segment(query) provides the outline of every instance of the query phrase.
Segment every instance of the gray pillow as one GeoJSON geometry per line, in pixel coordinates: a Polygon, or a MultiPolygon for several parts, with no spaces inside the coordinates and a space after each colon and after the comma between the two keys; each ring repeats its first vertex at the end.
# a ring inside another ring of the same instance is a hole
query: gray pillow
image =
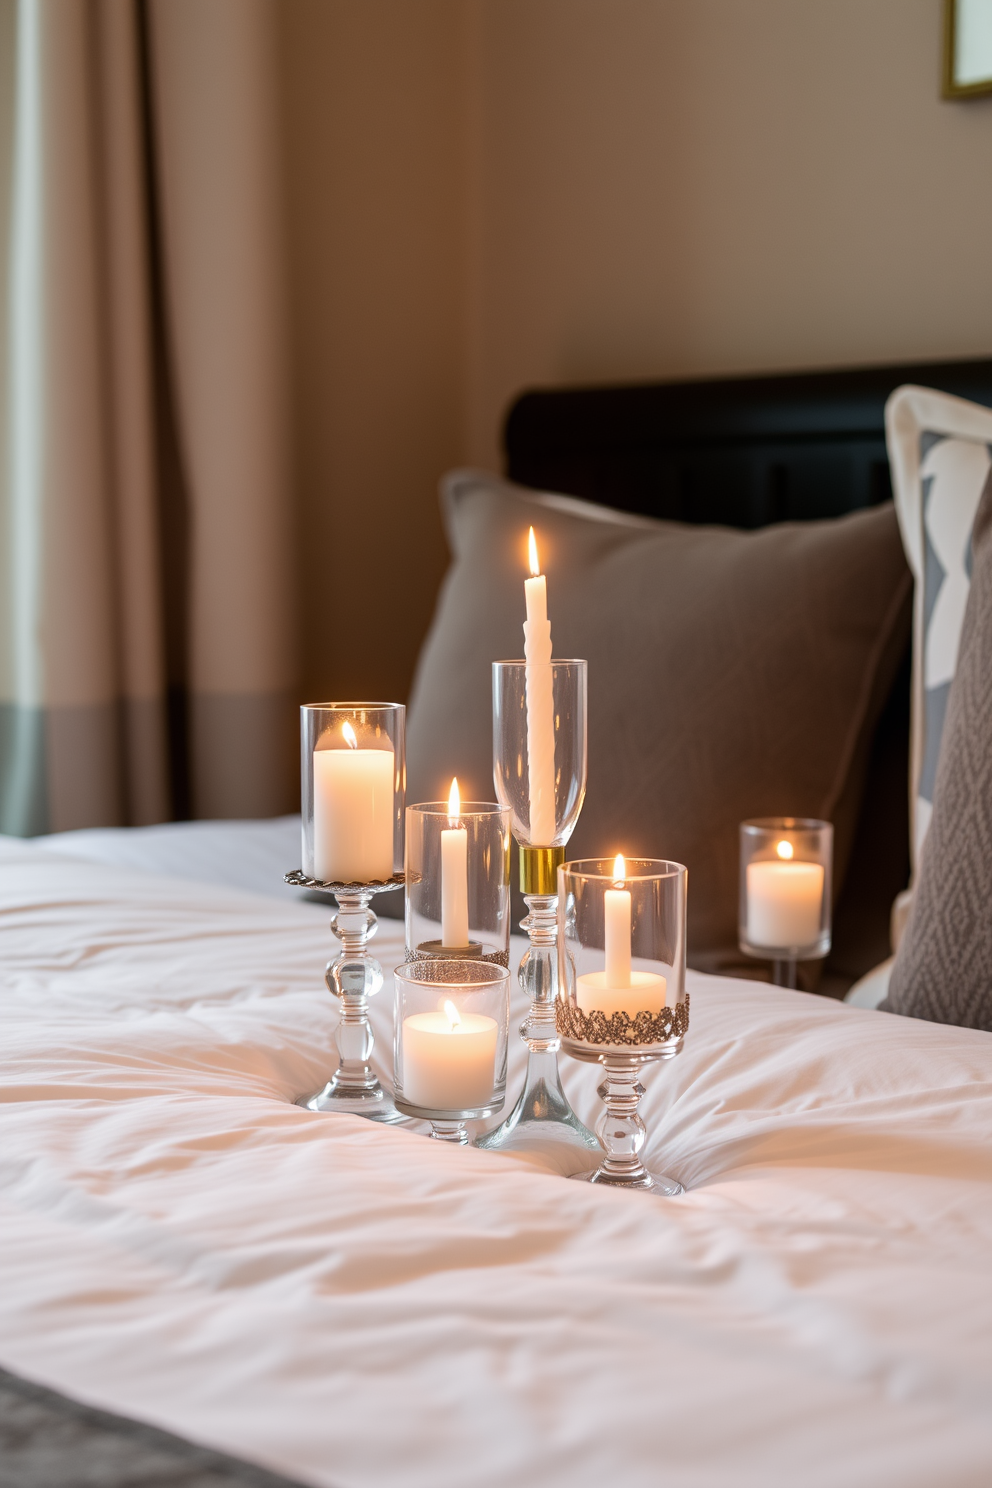
{"type": "Polygon", "coordinates": [[[738,822],[746,816],[784,813],[828,818],[835,823],[839,890],[856,820],[872,729],[908,635],[911,582],[891,505],[829,521],[771,527],[753,533],[636,518],[564,497],[546,497],[477,472],[456,472],[442,484],[442,503],[453,559],[419,663],[408,718],[408,800],[440,799],[457,773],[465,794],[492,799],[491,660],[522,656],[526,532],[532,523],[539,537],[556,656],[589,659],[589,770],[586,803],[567,853],[572,857],[619,852],[675,858],[689,866],[688,945],[693,966],[716,968],[737,965],[738,822]]]}
{"type": "Polygon", "coordinates": [[[895,959],[884,1010],[943,1023],[992,1030],[992,475],[986,481],[972,533],[972,573],[956,668],[950,689],[934,788],[932,817],[922,853],[910,916],[895,959]]]}

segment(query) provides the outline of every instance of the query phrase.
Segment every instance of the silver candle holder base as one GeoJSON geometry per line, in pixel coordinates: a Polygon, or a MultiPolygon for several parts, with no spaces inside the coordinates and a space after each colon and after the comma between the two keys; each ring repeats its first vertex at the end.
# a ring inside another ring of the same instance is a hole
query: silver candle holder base
{"type": "Polygon", "coordinates": [[[403,887],[405,881],[403,873],[386,880],[346,884],[326,883],[308,877],[299,869],[285,875],[285,882],[293,886],[333,894],[338,906],[330,928],[341,944],[340,953],[325,966],[325,981],[329,991],[340,1001],[341,1016],[335,1036],[339,1059],[336,1071],[322,1089],[312,1095],[299,1098],[297,1104],[313,1112],[359,1115],[374,1121],[393,1124],[406,1121],[380,1083],[369,1064],[375,1041],[368,1014],[368,1001],[383,985],[384,975],[380,963],[369,953],[368,946],[379,925],[370,907],[373,896],[403,887]]]}

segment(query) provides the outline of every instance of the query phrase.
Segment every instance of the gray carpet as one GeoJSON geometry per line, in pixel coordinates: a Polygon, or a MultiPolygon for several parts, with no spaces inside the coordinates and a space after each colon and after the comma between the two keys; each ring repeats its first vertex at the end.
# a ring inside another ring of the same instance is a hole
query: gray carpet
{"type": "Polygon", "coordinates": [[[299,1484],[264,1469],[194,1445],[159,1429],[83,1405],[0,1369],[0,1483],[5,1488],[300,1488],[299,1484]]]}

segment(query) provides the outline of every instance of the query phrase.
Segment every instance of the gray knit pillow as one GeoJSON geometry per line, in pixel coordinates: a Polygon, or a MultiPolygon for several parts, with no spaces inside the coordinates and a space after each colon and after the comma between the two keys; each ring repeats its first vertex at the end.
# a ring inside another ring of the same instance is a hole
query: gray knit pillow
{"type": "Polygon", "coordinates": [[[971,586],[963,625],[957,666],[950,691],[935,784],[932,816],[922,855],[911,915],[897,954],[883,1009],[910,1016],[992,1031],[992,475],[986,480],[973,529],[971,586]]]}

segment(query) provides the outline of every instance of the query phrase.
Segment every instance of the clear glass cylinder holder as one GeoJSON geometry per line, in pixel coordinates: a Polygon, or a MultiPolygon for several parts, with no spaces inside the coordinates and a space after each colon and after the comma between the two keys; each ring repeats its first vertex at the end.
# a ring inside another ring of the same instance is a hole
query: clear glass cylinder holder
{"type": "Polygon", "coordinates": [[[452,815],[450,802],[421,803],[407,807],[405,854],[406,961],[428,958],[479,959],[509,966],[510,911],[510,835],[508,810],[494,803],[460,802],[452,815]]]}
{"type": "Polygon", "coordinates": [[[578,1060],[602,1064],[605,1078],[597,1090],[606,1108],[597,1128],[606,1156],[596,1172],[576,1175],[594,1183],[676,1196],[684,1191],[678,1180],[647,1170],[640,1156],[647,1132],[637,1108],[644,1091],[639,1078],[643,1065],[672,1058],[681,1051],[689,1019],[689,999],[685,987],[687,872],[683,865],[662,859],[578,859],[559,868],[559,988],[555,1012],[563,1050],[578,1060]]]}
{"type": "Polygon", "coordinates": [[[744,821],[740,825],[739,948],[748,956],[772,962],[774,984],[790,988],[797,986],[797,962],[826,958],[831,948],[832,868],[833,829],[830,823],[816,819],[789,817],[770,817],[744,821]]]}
{"type": "Polygon", "coordinates": [[[519,1149],[551,1143],[583,1153],[600,1150],[598,1141],[573,1112],[561,1085],[557,1056],[560,1042],[555,1023],[555,1005],[558,983],[558,898],[557,871],[565,856],[565,846],[575,828],[585,795],[587,768],[587,663],[583,659],[552,660],[551,699],[553,707],[553,812],[544,811],[549,841],[536,840],[537,821],[532,824],[531,761],[528,748],[528,667],[524,661],[501,661],[493,664],[493,732],[494,780],[498,801],[509,810],[511,831],[519,846],[520,887],[529,912],[520,924],[531,942],[518,969],[518,981],[530,1004],[519,1034],[529,1049],[524,1086],[510,1113],[496,1129],[477,1139],[476,1145],[487,1150],[519,1149]]]}
{"type": "Polygon", "coordinates": [[[325,969],[325,984],[341,1006],[336,1036],[338,1067],[322,1090],[298,1102],[313,1111],[361,1115],[377,1121],[396,1122],[404,1120],[370,1067],[374,1038],[368,1015],[368,1000],[383,987],[383,970],[368,948],[378,923],[370,907],[373,897],[403,885],[405,766],[405,706],[393,703],[342,702],[301,707],[302,869],[286,875],[287,882],[332,893],[338,906],[330,927],[342,947],[325,969]]]}
{"type": "Polygon", "coordinates": [[[396,1106],[403,1116],[431,1122],[431,1137],[467,1146],[466,1121],[489,1117],[500,1110],[505,1099],[509,1014],[509,970],[504,964],[478,959],[441,958],[411,961],[394,970],[394,1082],[396,1106]]]}

